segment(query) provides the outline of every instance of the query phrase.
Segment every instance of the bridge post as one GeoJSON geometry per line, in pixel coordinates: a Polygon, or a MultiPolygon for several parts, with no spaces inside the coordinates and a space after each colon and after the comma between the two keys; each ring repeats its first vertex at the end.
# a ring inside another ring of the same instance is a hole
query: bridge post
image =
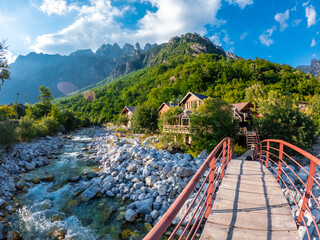
{"type": "Polygon", "coordinates": [[[280,143],[279,152],[279,159],[278,166],[277,179],[278,183],[280,181],[280,177],[282,168],[283,154],[283,143],[280,143]]]}
{"type": "Polygon", "coordinates": [[[297,226],[300,226],[309,200],[312,190],[312,186],[314,181],[314,177],[316,169],[317,166],[315,162],[311,161],[310,164],[310,168],[308,177],[306,190],[305,193],[301,207],[298,218],[297,219],[297,223],[296,221],[297,226]]]}
{"type": "Polygon", "coordinates": [[[226,154],[226,141],[224,141],[223,146],[222,161],[222,168],[221,179],[223,179],[225,170],[225,166],[226,154]]]}
{"type": "Polygon", "coordinates": [[[227,158],[227,167],[231,159],[231,153],[232,149],[231,151],[232,148],[231,143],[231,139],[228,139],[228,143],[227,147],[228,145],[227,158]]]}
{"type": "Polygon", "coordinates": [[[271,142],[267,141],[267,147],[266,160],[266,167],[268,168],[269,159],[269,155],[270,143],[271,142]]]}
{"type": "Polygon", "coordinates": [[[208,183],[209,185],[212,184],[212,187],[209,187],[208,192],[208,198],[206,204],[208,207],[205,214],[205,218],[208,218],[209,215],[211,210],[213,194],[214,184],[213,186],[215,171],[216,157],[214,156],[210,163],[210,171],[208,183]]]}

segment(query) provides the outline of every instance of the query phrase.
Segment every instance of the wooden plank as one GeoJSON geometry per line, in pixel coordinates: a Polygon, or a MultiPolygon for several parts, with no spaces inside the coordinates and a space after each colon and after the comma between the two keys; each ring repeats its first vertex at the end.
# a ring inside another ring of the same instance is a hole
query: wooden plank
{"type": "Polygon", "coordinates": [[[199,240],[217,240],[226,239],[249,240],[264,240],[268,239],[285,240],[298,240],[300,239],[298,235],[296,230],[290,231],[268,231],[254,230],[239,228],[231,228],[227,226],[223,226],[218,224],[208,223],[201,236],[199,240]]]}
{"type": "Polygon", "coordinates": [[[232,160],[227,168],[225,176],[220,187],[212,209],[200,239],[272,239],[299,239],[296,225],[290,208],[277,181],[268,169],[254,161],[247,161],[243,160],[232,160]]]}
{"type": "Polygon", "coordinates": [[[288,208],[287,204],[271,205],[264,205],[250,204],[238,202],[235,205],[234,202],[226,199],[222,199],[220,198],[215,200],[214,205],[215,203],[215,207],[216,208],[212,209],[212,212],[219,210],[245,212],[253,212],[266,214],[287,215],[293,216],[293,215],[292,211],[288,208]]]}

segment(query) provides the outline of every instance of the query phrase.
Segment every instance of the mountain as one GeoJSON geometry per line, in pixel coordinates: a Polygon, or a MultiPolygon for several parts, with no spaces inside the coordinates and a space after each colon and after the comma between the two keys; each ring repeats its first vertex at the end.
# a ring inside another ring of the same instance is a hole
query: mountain
{"type": "Polygon", "coordinates": [[[319,60],[313,59],[311,62],[310,66],[306,65],[298,66],[297,69],[299,69],[306,73],[310,73],[315,76],[318,76],[320,73],[320,58],[319,60]]]}
{"type": "MultiPolygon", "coordinates": [[[[19,56],[15,62],[10,65],[11,79],[5,82],[0,91],[0,104],[6,104],[14,102],[16,97],[16,92],[20,93],[19,102],[27,102],[32,103],[36,102],[39,94],[38,88],[42,85],[50,88],[55,97],[60,97],[80,89],[99,82],[104,79],[112,75],[114,71],[117,67],[127,63],[130,60],[136,57],[137,55],[150,50],[157,45],[146,44],[143,50],[140,48],[140,44],[136,43],[136,47],[127,43],[121,49],[116,43],[112,45],[108,44],[103,44],[95,53],[88,49],[75,51],[68,56],[55,55],[31,53],[25,56],[19,56]]],[[[130,67],[130,71],[135,69],[130,67]]]]}
{"type": "Polygon", "coordinates": [[[213,97],[221,98],[231,103],[235,103],[245,101],[246,88],[256,83],[264,85],[267,91],[273,90],[285,94],[290,93],[295,99],[306,101],[320,89],[320,83],[318,79],[288,65],[282,65],[257,58],[253,60],[241,58],[227,53],[207,39],[196,34],[187,34],[180,37],[173,37],[169,42],[155,47],[144,53],[136,52],[135,56],[127,63],[117,68],[119,77],[110,82],[106,80],[87,89],[72,96],[58,100],[60,109],[70,109],[82,117],[87,117],[93,123],[101,123],[116,120],[124,106],[137,106],[144,103],[152,104],[159,107],[162,102],[178,102],[189,91],[213,97]],[[132,66],[142,69],[122,75],[132,66]]]}

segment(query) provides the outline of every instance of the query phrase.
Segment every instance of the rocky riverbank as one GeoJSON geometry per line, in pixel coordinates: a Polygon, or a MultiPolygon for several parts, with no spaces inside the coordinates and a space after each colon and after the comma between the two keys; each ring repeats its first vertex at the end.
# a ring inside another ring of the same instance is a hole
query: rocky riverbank
{"type": "MultiPolygon", "coordinates": [[[[61,135],[60,137],[48,137],[36,140],[30,143],[18,144],[14,146],[9,151],[2,150],[0,161],[0,239],[3,239],[5,234],[5,228],[7,224],[4,220],[5,215],[13,212],[17,206],[12,206],[10,203],[11,199],[16,195],[18,191],[28,187],[16,181],[22,173],[35,169],[35,168],[44,166],[49,164],[51,159],[56,155],[59,154],[59,150],[62,146],[64,140],[61,135]]],[[[19,239],[10,237],[18,235],[14,232],[9,232],[7,235],[8,239],[19,239]]]]}
{"type": "MultiPolygon", "coordinates": [[[[92,154],[88,161],[99,163],[100,173],[90,172],[86,173],[92,180],[84,180],[78,183],[78,193],[83,200],[87,200],[92,198],[99,194],[124,200],[131,199],[132,203],[128,205],[127,209],[124,216],[127,222],[133,222],[142,218],[145,222],[152,223],[156,223],[166,211],[185,187],[197,170],[202,164],[207,156],[205,152],[195,159],[190,154],[172,154],[165,150],[158,150],[154,147],[144,146],[140,144],[138,140],[130,139],[121,139],[115,136],[113,131],[106,129],[101,129],[100,133],[88,147],[92,154]]],[[[181,216],[178,216],[176,220],[177,222],[181,216]]],[[[143,143],[148,145],[148,141],[143,143]]]]}

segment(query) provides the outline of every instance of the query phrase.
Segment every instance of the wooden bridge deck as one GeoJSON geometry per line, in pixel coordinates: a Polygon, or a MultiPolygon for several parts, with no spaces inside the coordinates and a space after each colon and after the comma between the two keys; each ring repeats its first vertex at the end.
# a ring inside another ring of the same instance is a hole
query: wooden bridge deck
{"type": "Polygon", "coordinates": [[[221,184],[214,204],[200,239],[202,240],[225,239],[289,239],[287,240],[299,239],[297,228],[291,211],[287,201],[284,196],[278,183],[268,169],[256,161],[247,161],[242,158],[231,160],[221,184]]]}

